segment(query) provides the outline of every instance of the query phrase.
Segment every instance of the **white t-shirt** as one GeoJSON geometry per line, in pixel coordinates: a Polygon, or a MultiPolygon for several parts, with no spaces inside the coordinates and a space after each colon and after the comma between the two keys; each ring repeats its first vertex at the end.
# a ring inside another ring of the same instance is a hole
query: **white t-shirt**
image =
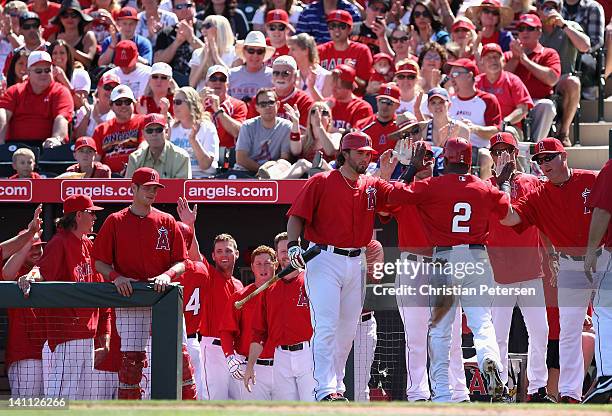
{"type": "MultiPolygon", "coordinates": [[[[290,24],[295,28],[297,25],[300,15],[303,10],[303,6],[293,5],[290,11],[289,20],[290,24]]],[[[264,6],[258,8],[253,16],[252,20],[252,24],[257,24],[264,25],[265,21],[264,10],[264,6]]]]}
{"type": "Polygon", "coordinates": [[[219,140],[216,128],[210,121],[205,121],[200,124],[200,127],[196,135],[196,139],[201,145],[204,151],[208,156],[212,156],[213,160],[210,167],[205,171],[200,168],[194,151],[189,142],[189,137],[191,133],[191,129],[186,129],[179,123],[171,128],[170,141],[175,145],[187,151],[190,157],[193,178],[199,178],[215,174],[218,166],[219,150],[219,140]]]}
{"type": "MultiPolygon", "coordinates": [[[[138,21],[135,34],[148,38],[151,41],[154,47],[157,34],[149,37],[149,31],[148,29],[146,11],[141,11],[143,12],[138,13],[138,21]]],[[[163,27],[173,26],[178,23],[178,19],[174,13],[160,8],[158,10],[160,14],[160,22],[163,27]]]]}
{"type": "MultiPolygon", "coordinates": [[[[93,137],[94,130],[99,124],[95,121],[93,117],[90,116],[89,121],[86,132],[86,136],[93,137]]],[[[75,126],[78,126],[82,121],[85,116],[86,112],[84,107],[80,107],[76,112],[75,117],[75,126]]],[[[106,122],[110,120],[115,117],[114,111],[110,110],[108,112],[100,116],[101,122],[106,122]]]]}
{"type": "Polygon", "coordinates": [[[150,66],[138,63],[136,68],[130,74],[125,74],[119,66],[107,71],[118,76],[122,85],[126,85],[130,87],[135,97],[136,101],[138,101],[145,91],[146,86],[150,78],[151,68],[150,66]]]}
{"type": "MultiPolygon", "coordinates": [[[[404,101],[400,99],[400,105],[397,110],[395,114],[400,114],[406,112],[410,112],[411,114],[415,114],[414,107],[416,100],[416,94],[411,101],[404,101]]],[[[421,105],[421,113],[425,116],[431,116],[431,113],[429,112],[428,105],[427,96],[425,95],[422,100],[421,105]]]]}
{"type": "MultiPolygon", "coordinates": [[[[192,71],[196,69],[201,63],[203,48],[199,48],[193,51],[192,56],[188,64],[192,71]]],[[[221,55],[221,59],[226,66],[230,68],[232,64],[237,58],[234,48],[230,48],[229,51],[221,55]]],[[[199,90],[205,86],[205,79],[206,73],[204,73],[203,76],[198,83],[195,90],[199,90]]]]}
{"type": "MultiPolygon", "coordinates": [[[[315,87],[319,92],[319,93],[323,93],[323,90],[326,78],[332,73],[328,70],[319,65],[318,64],[316,68],[313,72],[316,74],[315,87]]],[[[298,81],[301,85],[301,89],[308,93],[308,89],[305,80],[304,82],[299,74],[298,77],[298,81]]],[[[316,100],[313,96],[312,98],[316,100]]]]}

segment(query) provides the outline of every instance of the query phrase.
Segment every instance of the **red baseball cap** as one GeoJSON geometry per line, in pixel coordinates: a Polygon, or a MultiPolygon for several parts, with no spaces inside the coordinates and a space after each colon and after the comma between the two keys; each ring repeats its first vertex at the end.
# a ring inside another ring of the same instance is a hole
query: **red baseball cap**
{"type": "Polygon", "coordinates": [[[415,75],[419,73],[419,67],[417,62],[410,60],[408,60],[396,66],[396,70],[395,73],[396,75],[402,73],[411,74],[415,74],[415,75]]]}
{"type": "Polygon", "coordinates": [[[393,66],[393,59],[390,55],[380,52],[382,53],[378,53],[373,56],[373,64],[375,64],[380,61],[382,60],[386,60],[391,64],[389,65],[393,66]]]}
{"type": "Polygon", "coordinates": [[[119,78],[116,74],[108,73],[108,72],[104,74],[101,77],[98,82],[98,86],[101,86],[113,83],[119,85],[121,82],[119,78]]]}
{"type": "Polygon", "coordinates": [[[400,97],[401,93],[399,87],[394,84],[383,84],[380,88],[378,97],[384,97],[389,99],[397,103],[401,102],[400,101],[400,97]]]}
{"type": "Polygon", "coordinates": [[[532,158],[532,161],[536,159],[538,155],[544,154],[561,153],[566,153],[566,151],[562,144],[558,139],[549,137],[543,139],[535,144],[534,151],[532,158]]]}
{"type": "Polygon", "coordinates": [[[341,64],[336,67],[332,72],[337,73],[342,81],[350,82],[352,83],[354,82],[356,77],[356,73],[355,69],[351,66],[345,64],[341,64]]]}
{"type": "Polygon", "coordinates": [[[138,185],[143,186],[152,185],[156,185],[162,188],[166,187],[159,182],[160,178],[159,173],[154,169],[146,167],[142,167],[134,171],[132,178],[132,183],[138,185]]]}
{"type": "Polygon", "coordinates": [[[500,132],[493,135],[490,139],[490,148],[492,148],[497,144],[501,143],[505,143],[510,145],[514,147],[516,150],[518,147],[518,143],[515,137],[511,133],[507,132],[500,132]]]}
{"type": "Polygon", "coordinates": [[[354,25],[353,24],[353,20],[352,15],[348,12],[344,10],[334,10],[327,15],[327,22],[335,22],[333,21],[345,23],[350,26],[354,25]]]}
{"type": "Polygon", "coordinates": [[[118,42],[115,49],[114,59],[113,63],[119,67],[130,67],[136,64],[139,56],[137,46],[133,41],[129,40],[123,40],[118,42]]]}
{"type": "Polygon", "coordinates": [[[451,32],[453,32],[459,29],[473,30],[477,30],[475,26],[471,21],[466,18],[460,18],[456,20],[455,21],[451,27],[451,32]]]}
{"type": "Polygon", "coordinates": [[[89,147],[93,149],[95,151],[97,151],[97,146],[95,141],[92,137],[86,136],[82,136],[75,141],[75,146],[74,151],[76,151],[83,147],[89,147]]]}
{"type": "Polygon", "coordinates": [[[476,64],[473,60],[466,58],[462,58],[455,61],[447,62],[450,67],[456,66],[457,67],[462,67],[466,69],[470,72],[475,76],[476,76],[480,73],[476,64]]]}
{"type": "Polygon", "coordinates": [[[167,125],[167,117],[163,116],[162,114],[156,113],[150,113],[145,117],[144,122],[144,128],[148,127],[150,125],[154,124],[158,124],[164,127],[168,126],[167,125]]]}
{"type": "Polygon", "coordinates": [[[375,149],[372,146],[372,140],[368,134],[361,132],[357,131],[346,134],[341,141],[341,150],[362,150],[371,151],[377,153],[375,149]]]}
{"type": "Polygon", "coordinates": [[[73,195],[64,200],[63,205],[63,211],[64,215],[66,215],[75,212],[87,210],[95,211],[99,211],[105,209],[99,206],[95,206],[92,200],[89,196],[81,194],[73,195]]]}
{"type": "Polygon", "coordinates": [[[267,12],[266,16],[265,21],[266,24],[277,23],[281,23],[287,25],[289,25],[289,18],[288,14],[285,10],[281,9],[275,9],[267,12]]]}
{"type": "Polygon", "coordinates": [[[498,53],[503,56],[503,52],[500,45],[496,43],[488,43],[483,46],[482,49],[481,53],[481,57],[483,57],[490,53],[494,53],[492,52],[498,53]]]}
{"type": "Polygon", "coordinates": [[[375,72],[374,72],[369,79],[369,82],[377,82],[384,83],[386,82],[386,78],[385,75],[375,72]]]}
{"type": "Polygon", "coordinates": [[[134,20],[138,21],[138,12],[135,8],[131,7],[127,6],[129,7],[124,7],[120,9],[120,10],[115,18],[117,20],[134,20]]]}
{"type": "Polygon", "coordinates": [[[537,15],[531,14],[524,14],[520,16],[519,21],[516,26],[519,27],[522,25],[526,25],[532,27],[539,28],[543,27],[540,19],[537,15]]]}
{"type": "Polygon", "coordinates": [[[500,8],[502,7],[500,2],[497,0],[483,0],[480,5],[481,7],[485,6],[489,6],[492,8],[500,8]]]}

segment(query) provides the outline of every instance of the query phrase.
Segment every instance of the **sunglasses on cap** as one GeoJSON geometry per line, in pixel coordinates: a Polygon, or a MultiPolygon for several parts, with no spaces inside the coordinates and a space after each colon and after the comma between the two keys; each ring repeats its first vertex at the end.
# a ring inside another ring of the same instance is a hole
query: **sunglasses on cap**
{"type": "Polygon", "coordinates": [[[20,26],[23,30],[37,29],[40,27],[40,23],[36,22],[34,23],[25,23],[20,26]]]}
{"type": "Polygon", "coordinates": [[[495,16],[499,16],[500,15],[500,11],[498,9],[494,9],[484,8],[483,10],[482,8],[482,13],[486,14],[490,14],[495,16]]]}
{"type": "Polygon", "coordinates": [[[80,14],[78,12],[74,11],[66,11],[61,14],[60,13],[60,18],[74,18],[72,19],[80,18],[80,14]]]}
{"type": "Polygon", "coordinates": [[[414,80],[416,79],[416,75],[414,74],[397,74],[395,77],[399,80],[403,80],[405,79],[410,80],[414,80]]]}
{"type": "Polygon", "coordinates": [[[265,54],[265,49],[263,48],[246,48],[245,50],[248,54],[252,55],[255,54],[260,55],[260,56],[265,54]]]}
{"type": "Polygon", "coordinates": [[[133,102],[131,99],[127,98],[122,98],[114,101],[113,100],[113,105],[118,106],[128,106],[132,104],[133,102]]]}
{"type": "Polygon", "coordinates": [[[272,107],[276,105],[276,101],[270,100],[269,101],[265,101],[257,102],[257,106],[261,107],[262,108],[267,108],[272,107]]]}
{"type": "Polygon", "coordinates": [[[174,6],[174,7],[176,10],[180,10],[187,9],[193,7],[193,3],[185,3],[183,4],[179,4],[174,6]]]}
{"type": "Polygon", "coordinates": [[[392,35],[391,39],[390,37],[391,43],[404,43],[408,42],[409,38],[408,36],[394,37],[392,35]]]}
{"type": "Polygon", "coordinates": [[[411,14],[416,18],[423,17],[431,17],[431,14],[429,13],[430,12],[426,10],[422,12],[420,11],[416,11],[411,14]]]}
{"type": "Polygon", "coordinates": [[[118,84],[105,84],[104,86],[103,84],[103,90],[111,92],[118,84]]]}
{"type": "Polygon", "coordinates": [[[291,76],[292,74],[292,72],[287,70],[282,71],[274,70],[272,73],[272,75],[277,77],[279,76],[283,78],[287,78],[291,76]]]}
{"type": "Polygon", "coordinates": [[[536,158],[535,160],[538,165],[543,165],[543,164],[551,161],[557,157],[561,153],[553,153],[555,154],[550,154],[540,157],[536,158]]]}
{"type": "Polygon", "coordinates": [[[213,75],[208,79],[210,83],[211,82],[223,82],[223,83],[227,82],[227,77],[224,75],[213,75]]]}
{"type": "Polygon", "coordinates": [[[329,30],[333,30],[338,29],[345,30],[348,28],[348,24],[340,22],[330,22],[332,23],[328,23],[328,28],[329,30]]]}
{"type": "Polygon", "coordinates": [[[155,80],[161,79],[162,80],[168,80],[169,78],[169,77],[165,75],[155,74],[150,76],[152,77],[151,78],[155,80]]]}
{"type": "Polygon", "coordinates": [[[529,32],[533,32],[538,30],[538,28],[525,25],[522,25],[517,28],[518,33],[519,32],[523,32],[527,31],[529,32]]]}
{"type": "Polygon", "coordinates": [[[155,133],[159,134],[163,132],[164,131],[164,127],[160,126],[161,127],[149,127],[145,128],[145,132],[148,134],[155,134],[155,133]]]}
{"type": "Polygon", "coordinates": [[[214,27],[213,23],[209,22],[207,22],[202,25],[202,26],[204,29],[208,29],[207,30],[212,28],[213,27],[214,27]]]}
{"type": "MultiPolygon", "coordinates": [[[[322,109],[321,111],[321,115],[324,116],[330,116],[330,112],[328,110],[322,109]]],[[[316,108],[314,108],[311,110],[311,114],[315,114],[316,112],[316,108]]]]}
{"type": "Polygon", "coordinates": [[[282,24],[271,24],[267,26],[268,31],[285,31],[286,29],[286,25],[282,24]]]}
{"type": "Polygon", "coordinates": [[[377,100],[379,104],[392,105],[395,103],[391,100],[387,98],[378,98],[377,100]]]}
{"type": "Polygon", "coordinates": [[[37,74],[41,74],[43,73],[48,74],[50,73],[52,69],[49,67],[47,68],[36,68],[32,70],[33,72],[37,74]]]}

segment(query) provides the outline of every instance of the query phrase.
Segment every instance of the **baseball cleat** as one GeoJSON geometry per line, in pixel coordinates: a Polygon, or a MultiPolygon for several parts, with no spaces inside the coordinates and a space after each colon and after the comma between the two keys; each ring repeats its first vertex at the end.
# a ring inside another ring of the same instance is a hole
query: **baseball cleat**
{"type": "Polygon", "coordinates": [[[607,404],[610,400],[612,396],[612,376],[603,376],[599,377],[596,385],[590,394],[583,400],[582,404],[607,404]]]}
{"type": "Polygon", "coordinates": [[[491,397],[491,402],[504,402],[505,385],[502,381],[500,376],[499,371],[496,365],[492,360],[487,358],[484,363],[484,370],[483,375],[486,381],[488,388],[488,393],[491,397]]]}
{"type": "Polygon", "coordinates": [[[561,396],[559,402],[559,403],[568,404],[580,404],[581,402],[581,400],[576,399],[570,396],[561,396]]]}
{"type": "Polygon", "coordinates": [[[530,394],[528,394],[527,399],[526,401],[532,403],[556,403],[556,402],[553,398],[549,396],[547,392],[546,387],[540,387],[537,392],[530,394]]]}
{"type": "Polygon", "coordinates": [[[348,402],[348,399],[346,398],[341,394],[336,393],[332,393],[328,395],[319,400],[321,402],[337,402],[335,401],[342,402],[348,402]]]}

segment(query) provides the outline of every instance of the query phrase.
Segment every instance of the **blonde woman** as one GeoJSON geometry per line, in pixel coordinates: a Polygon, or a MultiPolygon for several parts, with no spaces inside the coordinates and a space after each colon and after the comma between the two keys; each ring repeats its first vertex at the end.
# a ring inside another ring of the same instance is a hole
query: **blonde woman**
{"type": "Polygon", "coordinates": [[[172,124],[170,140],[175,145],[187,151],[190,157],[193,178],[210,177],[216,173],[219,150],[219,140],[215,126],[211,121],[210,116],[204,109],[198,92],[193,87],[183,87],[176,90],[173,101],[175,123],[172,124]]]}
{"type": "Polygon", "coordinates": [[[316,43],[313,37],[305,33],[301,33],[290,38],[288,42],[289,50],[289,55],[295,59],[299,70],[298,84],[298,88],[305,91],[316,101],[323,101],[325,97],[330,97],[332,90],[332,78],[329,76],[331,72],[323,68],[319,63],[319,57],[316,43]]]}
{"type": "Polygon", "coordinates": [[[204,20],[202,27],[204,37],[205,47],[194,50],[189,65],[191,69],[189,80],[190,85],[198,90],[205,86],[205,76],[209,67],[216,65],[222,65],[228,67],[232,67],[237,58],[234,45],[235,40],[230,23],[225,17],[218,15],[209,15],[204,20]]]}
{"type": "Polygon", "coordinates": [[[174,92],[178,87],[172,76],[172,68],[167,63],[157,62],[152,67],[148,82],[143,95],[140,97],[138,111],[141,114],[145,114],[157,113],[165,115],[169,114],[173,116],[173,102],[174,92]]]}

